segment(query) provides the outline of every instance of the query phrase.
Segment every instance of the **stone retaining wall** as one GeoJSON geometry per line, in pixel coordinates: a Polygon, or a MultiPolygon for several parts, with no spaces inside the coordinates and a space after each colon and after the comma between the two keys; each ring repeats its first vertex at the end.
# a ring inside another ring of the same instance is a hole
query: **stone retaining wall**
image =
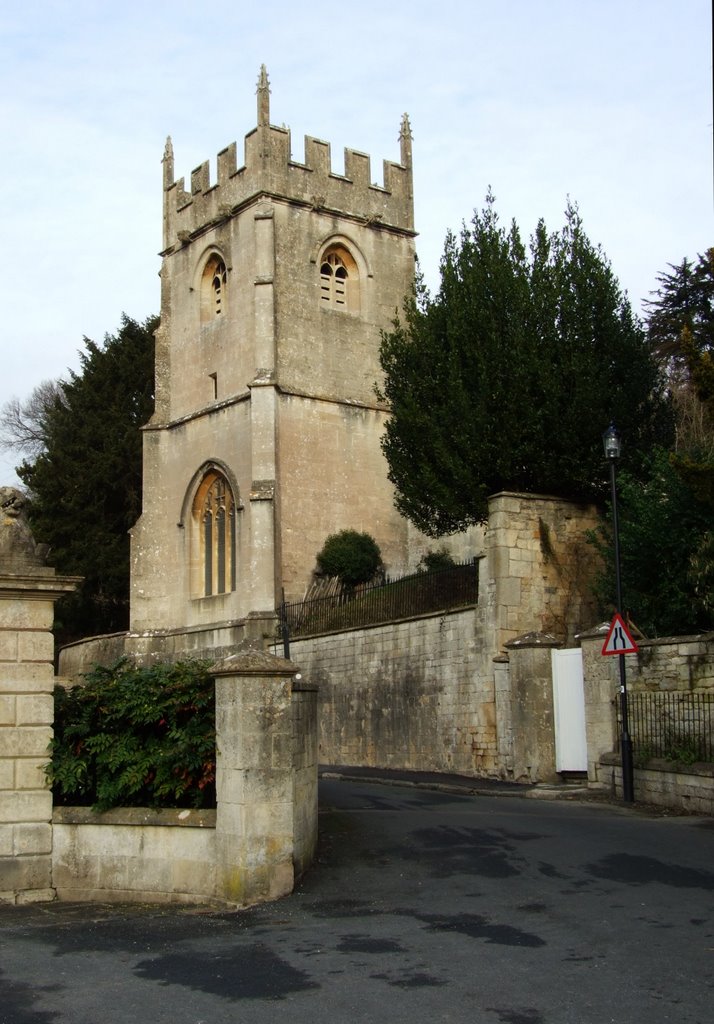
{"type": "Polygon", "coordinates": [[[495,709],[493,679],[483,679],[478,671],[481,653],[475,633],[475,609],[471,609],[292,641],[290,656],[300,663],[302,672],[319,690],[319,756],[321,763],[372,766],[488,775],[496,771],[495,709]]]}
{"type": "MultiPolygon", "coordinates": [[[[677,765],[661,760],[652,760],[644,767],[636,767],[634,771],[634,795],[636,801],[671,809],[714,816],[714,764],[677,765]]],[[[596,781],[618,797],[622,798],[622,775],[619,754],[606,754],[601,757],[597,768],[596,781]]]]}

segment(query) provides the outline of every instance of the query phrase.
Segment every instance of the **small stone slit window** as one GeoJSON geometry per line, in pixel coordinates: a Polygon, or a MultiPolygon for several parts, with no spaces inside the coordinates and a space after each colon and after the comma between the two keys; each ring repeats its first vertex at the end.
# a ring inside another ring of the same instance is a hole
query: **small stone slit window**
{"type": "Polygon", "coordinates": [[[226,279],[226,269],[224,261],[219,261],[214,268],[211,285],[213,296],[213,311],[216,316],[221,315],[224,298],[226,279]]]}

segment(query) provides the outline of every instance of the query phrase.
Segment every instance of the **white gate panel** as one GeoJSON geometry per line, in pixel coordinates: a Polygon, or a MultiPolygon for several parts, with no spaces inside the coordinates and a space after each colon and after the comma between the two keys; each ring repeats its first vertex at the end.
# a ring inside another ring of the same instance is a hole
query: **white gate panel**
{"type": "Polygon", "coordinates": [[[587,772],[587,745],[586,741],[582,654],[581,649],[552,650],[552,666],[556,764],[556,772],[587,772]]]}

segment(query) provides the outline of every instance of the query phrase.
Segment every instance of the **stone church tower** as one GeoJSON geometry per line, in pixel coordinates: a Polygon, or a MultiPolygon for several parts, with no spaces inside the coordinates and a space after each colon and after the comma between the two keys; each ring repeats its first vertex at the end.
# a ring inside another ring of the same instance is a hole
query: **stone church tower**
{"type": "Polygon", "coordinates": [[[270,124],[270,91],[264,67],[257,89],[257,126],[245,137],[244,164],[239,166],[235,142],[217,155],[217,181],[211,184],[207,161],[192,172],[189,190],[174,178],[173,149],[168,139],[163,162],[164,182],[161,320],[156,339],[156,410],[144,433],[144,509],[132,533],[132,635],[174,636],[173,649],[214,649],[237,641],[272,617],[283,587],[288,600],[302,597],[326,536],[345,527],[369,532],[377,539],[389,569],[407,567],[408,528],[396,511],[380,444],[386,412],[375,398],[380,330],[387,327],[414,282],[414,240],[411,134],[406,114],[401,125],[399,163],[384,163],[383,185],[373,184],[368,155],[346,149],[344,175],[332,171],[329,143],[306,137],[304,164],[292,159],[290,130],[270,124]]]}

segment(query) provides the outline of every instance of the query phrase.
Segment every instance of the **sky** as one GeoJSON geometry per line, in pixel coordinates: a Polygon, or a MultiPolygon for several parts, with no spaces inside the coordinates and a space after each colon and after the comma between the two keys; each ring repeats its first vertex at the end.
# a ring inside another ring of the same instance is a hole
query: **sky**
{"type": "MultiPolygon", "coordinates": [[[[3,244],[0,248],[1,351],[0,406],[13,397],[26,398],[42,380],[62,378],[78,367],[84,336],[99,342],[120,327],[122,312],[139,321],[158,311],[161,234],[161,159],[167,134],[173,137],[177,178],[209,158],[214,181],[216,153],[256,126],[256,83],[261,63],[267,66],[271,87],[271,121],[291,128],[293,157],[303,159],[305,134],[331,142],[333,169],[342,173],[344,146],[371,154],[373,180],[382,183],[382,159],[398,160],[400,116],[407,111],[412,124],[417,251],[428,286],[435,289],[445,233],[460,230],[492,188],[502,222],[515,220],[526,239],[542,217],[551,231],[562,227],[567,201],[577,202],[587,235],[603,249],[637,313],[656,287],[657,274],[713,245],[712,38],[711,0],[501,0],[401,0],[317,5],[291,0],[213,4],[136,0],[110,4],[100,0],[36,0],[31,4],[3,4],[0,14],[0,186],[3,244]]],[[[13,484],[16,455],[0,452],[0,484],[13,484]]]]}

